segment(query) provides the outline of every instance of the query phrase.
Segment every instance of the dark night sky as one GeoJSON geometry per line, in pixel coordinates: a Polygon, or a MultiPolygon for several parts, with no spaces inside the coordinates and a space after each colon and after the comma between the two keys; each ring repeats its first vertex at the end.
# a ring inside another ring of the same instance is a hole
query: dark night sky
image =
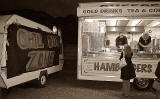
{"type": "MultiPolygon", "coordinates": [[[[47,13],[52,16],[63,16],[72,15],[76,15],[76,9],[79,1],[80,2],[95,2],[100,1],[98,2],[111,1],[132,1],[130,0],[1,0],[0,5],[0,11],[13,10],[28,9],[32,9],[36,11],[42,11],[47,13]]],[[[131,0],[134,1],[141,1],[139,0],[131,0]]],[[[148,1],[150,0],[146,0],[144,1],[148,1]]]]}

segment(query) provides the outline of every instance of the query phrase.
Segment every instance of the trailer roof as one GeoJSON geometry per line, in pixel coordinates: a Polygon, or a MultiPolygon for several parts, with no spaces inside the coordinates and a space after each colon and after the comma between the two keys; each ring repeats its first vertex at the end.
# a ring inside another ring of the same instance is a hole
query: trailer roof
{"type": "Polygon", "coordinates": [[[47,27],[38,23],[25,18],[15,14],[13,15],[4,15],[0,16],[0,33],[7,33],[7,29],[10,24],[15,23],[23,25],[29,27],[37,29],[39,28],[44,31],[48,32],[52,32],[51,29],[50,29],[47,27]]]}
{"type": "Polygon", "coordinates": [[[93,2],[79,3],[79,7],[101,7],[105,6],[108,7],[106,6],[110,7],[108,6],[115,7],[119,7],[134,6],[138,6],[153,7],[160,7],[160,2],[142,2],[138,1],[140,2],[93,2]]]}

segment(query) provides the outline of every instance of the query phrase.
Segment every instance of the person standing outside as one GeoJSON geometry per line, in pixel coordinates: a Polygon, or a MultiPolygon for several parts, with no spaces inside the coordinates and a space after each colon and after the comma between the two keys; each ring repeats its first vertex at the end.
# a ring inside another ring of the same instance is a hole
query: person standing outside
{"type": "MultiPolygon", "coordinates": [[[[155,76],[157,77],[156,79],[157,83],[158,81],[157,86],[155,86],[156,88],[156,99],[160,99],[160,63],[159,61],[157,67],[155,71],[155,76]]],[[[155,83],[155,82],[154,81],[154,83],[155,83]]]]}
{"type": "Polygon", "coordinates": [[[135,71],[131,58],[132,60],[133,52],[131,51],[131,47],[129,45],[125,44],[123,52],[121,52],[121,55],[119,59],[120,60],[123,58],[125,58],[126,66],[125,65],[122,69],[121,67],[121,79],[123,80],[122,89],[122,95],[125,96],[129,96],[130,86],[130,79],[132,79],[136,77],[135,71]]]}
{"type": "Polygon", "coordinates": [[[149,34],[145,32],[146,33],[142,33],[144,34],[139,38],[138,46],[139,44],[139,50],[142,51],[147,51],[151,46],[151,36],[149,36],[149,34]]]}

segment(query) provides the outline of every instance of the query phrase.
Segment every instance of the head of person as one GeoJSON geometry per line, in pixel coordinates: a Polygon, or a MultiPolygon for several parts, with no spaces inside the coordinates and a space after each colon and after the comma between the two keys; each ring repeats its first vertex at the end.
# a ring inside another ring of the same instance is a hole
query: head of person
{"type": "Polygon", "coordinates": [[[146,40],[149,38],[149,34],[145,32],[143,34],[143,39],[146,40]]]}
{"type": "Polygon", "coordinates": [[[122,32],[120,32],[119,35],[120,37],[124,37],[124,33],[122,32]]]}
{"type": "Polygon", "coordinates": [[[125,44],[124,47],[125,56],[128,57],[126,56],[130,57],[132,52],[131,49],[131,47],[127,44],[125,44]]]}

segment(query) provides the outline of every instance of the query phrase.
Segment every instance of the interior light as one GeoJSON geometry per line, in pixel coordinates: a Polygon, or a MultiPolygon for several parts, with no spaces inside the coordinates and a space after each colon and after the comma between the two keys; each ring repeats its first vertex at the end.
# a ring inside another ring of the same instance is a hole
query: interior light
{"type": "Polygon", "coordinates": [[[128,26],[135,26],[139,23],[140,23],[141,20],[137,19],[138,20],[133,20],[129,21],[128,26]]]}
{"type": "Polygon", "coordinates": [[[101,22],[99,23],[100,27],[100,33],[105,33],[106,31],[106,26],[105,22],[101,22]]]}
{"type": "Polygon", "coordinates": [[[107,77],[116,77],[114,76],[110,76],[112,75],[108,76],[104,76],[107,77]]]}
{"type": "Polygon", "coordinates": [[[156,23],[152,24],[153,28],[155,26],[158,26],[160,23],[160,22],[154,22],[156,23]]]}
{"type": "Polygon", "coordinates": [[[160,21],[152,21],[151,23],[146,26],[151,27],[152,27],[160,25],[160,21]]]}
{"type": "Polygon", "coordinates": [[[136,31],[136,27],[131,27],[131,31],[136,31]]]}
{"type": "Polygon", "coordinates": [[[116,27],[112,27],[112,31],[116,31],[116,27]]]}
{"type": "Polygon", "coordinates": [[[105,49],[107,53],[108,52],[110,51],[110,48],[107,48],[105,49]]]}
{"type": "Polygon", "coordinates": [[[57,27],[55,26],[54,25],[52,30],[54,34],[55,33],[57,32],[57,27]]]}
{"type": "Polygon", "coordinates": [[[111,20],[110,26],[116,26],[117,21],[118,20],[115,19],[111,20]]]}
{"type": "Polygon", "coordinates": [[[85,22],[94,22],[94,19],[86,19],[85,22]]]}
{"type": "Polygon", "coordinates": [[[105,27],[100,27],[100,33],[105,33],[106,31],[105,27]]]}

